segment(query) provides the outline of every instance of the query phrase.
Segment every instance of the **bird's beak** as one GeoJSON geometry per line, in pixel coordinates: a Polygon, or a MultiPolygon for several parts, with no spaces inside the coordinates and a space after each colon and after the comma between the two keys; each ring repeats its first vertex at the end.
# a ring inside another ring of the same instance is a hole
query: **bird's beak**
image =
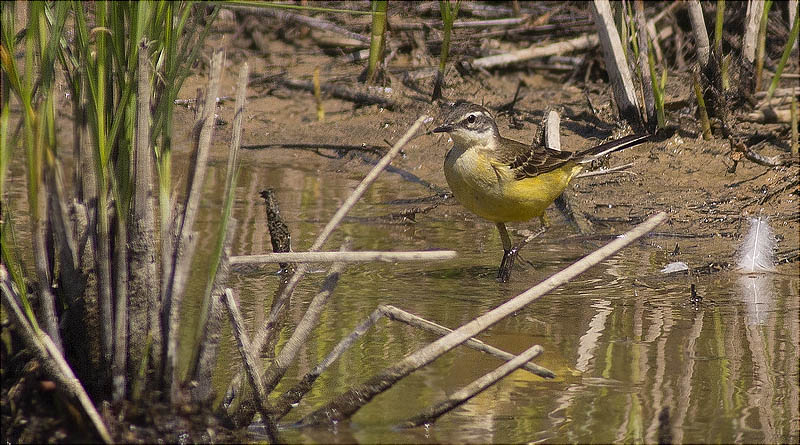
{"type": "Polygon", "coordinates": [[[453,128],[453,126],[451,125],[443,125],[433,129],[432,132],[437,133],[446,132],[450,132],[453,128]]]}

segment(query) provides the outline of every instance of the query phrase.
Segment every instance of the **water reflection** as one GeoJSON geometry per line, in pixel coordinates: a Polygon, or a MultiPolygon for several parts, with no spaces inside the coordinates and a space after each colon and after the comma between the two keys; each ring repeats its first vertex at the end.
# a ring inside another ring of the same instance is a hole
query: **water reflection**
{"type": "Polygon", "coordinates": [[[737,281],[739,286],[739,293],[741,300],[745,305],[748,322],[748,325],[764,325],[768,320],[770,311],[773,311],[773,295],[772,274],[761,273],[763,274],[741,275],[737,281]]]}
{"type": "MultiPolygon", "coordinates": [[[[330,430],[285,430],[284,437],[289,442],[467,442],[656,442],[667,432],[675,442],[798,442],[798,309],[798,279],[795,274],[771,274],[765,282],[723,273],[696,277],[659,274],[668,255],[654,246],[670,244],[669,240],[652,239],[635,245],[489,329],[479,339],[514,354],[540,343],[545,351],[535,362],[556,372],[559,377],[548,381],[519,370],[429,427],[397,432],[389,426],[414,414],[500,365],[498,361],[472,349],[458,348],[404,380],[359,411],[353,419],[330,430]],[[694,283],[705,298],[700,305],[689,304],[690,284],[694,283]]],[[[380,304],[391,304],[453,329],[513,297],[601,245],[605,240],[580,238],[561,223],[527,246],[511,284],[497,284],[493,279],[499,259],[499,241],[492,224],[454,216],[445,208],[424,215],[411,225],[383,224],[352,220],[340,227],[326,248],[334,249],[346,235],[352,236],[355,250],[456,249],[461,255],[450,263],[352,265],[347,269],[318,326],[277,392],[283,391],[326,356],[332,347],[380,304]]],[[[233,216],[238,220],[234,254],[261,253],[270,248],[259,191],[274,186],[297,250],[304,250],[358,181],[360,176],[320,175],[314,163],[276,168],[257,156],[243,165],[233,216]]],[[[320,377],[312,391],[283,421],[295,422],[353,384],[362,381],[435,338],[408,326],[382,320],[320,377]]],[[[242,307],[251,327],[263,323],[277,282],[276,267],[234,274],[229,282],[240,291],[242,307]]],[[[377,182],[354,211],[354,216],[374,216],[396,211],[388,201],[427,196],[431,192],[388,175],[377,182]]],[[[289,314],[289,326],[294,326],[325,275],[321,273],[309,276],[298,290],[289,314]]],[[[231,337],[222,347],[218,388],[224,387],[239,360],[231,337]]],[[[682,253],[683,262],[701,264],[703,251],[682,253]]],[[[222,204],[212,200],[205,205],[211,210],[222,204]]]]}

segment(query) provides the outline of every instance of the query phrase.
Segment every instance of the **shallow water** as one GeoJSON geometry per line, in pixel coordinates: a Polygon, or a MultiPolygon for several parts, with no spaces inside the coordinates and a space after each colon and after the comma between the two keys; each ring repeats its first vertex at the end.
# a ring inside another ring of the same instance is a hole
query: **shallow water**
{"type": "MultiPolygon", "coordinates": [[[[467,442],[655,442],[666,438],[676,442],[798,442],[798,349],[800,342],[797,264],[783,265],[777,273],[748,279],[727,271],[696,276],[680,273],[667,276],[659,272],[669,261],[683,261],[694,267],[705,265],[701,241],[652,236],[642,240],[484,332],[479,339],[514,354],[539,343],[546,351],[533,361],[556,372],[557,378],[548,381],[520,369],[425,429],[397,430],[392,427],[502,364],[495,358],[461,346],[405,379],[361,409],[351,420],[330,428],[282,430],[287,442],[467,442]],[[690,301],[692,283],[703,298],[699,304],[690,301]],[[684,252],[676,259],[669,255],[678,242],[684,252]]],[[[510,299],[607,242],[610,236],[578,236],[552,211],[553,228],[525,247],[509,284],[497,284],[493,278],[500,258],[500,241],[493,224],[446,209],[418,217],[415,224],[383,224],[353,219],[338,228],[324,250],[336,250],[346,234],[352,238],[353,250],[392,250],[455,249],[460,256],[451,262],[354,264],[347,268],[317,328],[275,394],[283,392],[325,357],[334,345],[381,304],[390,304],[453,329],[510,299]]],[[[234,255],[270,252],[260,189],[275,187],[284,218],[292,231],[294,250],[304,251],[362,177],[358,174],[321,175],[314,165],[273,167],[245,155],[237,193],[234,255]]],[[[331,398],[435,339],[431,334],[383,319],[324,373],[304,400],[281,421],[289,425],[328,402],[331,398]]],[[[275,264],[232,275],[229,284],[237,291],[250,328],[266,319],[277,280],[275,264]]],[[[395,199],[429,196],[431,191],[385,173],[350,214],[364,218],[400,210],[388,203],[395,199]]],[[[294,326],[325,276],[325,265],[317,265],[294,294],[288,324],[294,326]]],[[[215,384],[222,392],[239,358],[229,332],[222,350],[215,384]]],[[[219,192],[203,203],[208,212],[197,228],[209,231],[223,200],[219,192]]],[[[221,168],[212,172],[208,187],[219,190],[224,176],[221,168]]],[[[186,301],[187,319],[197,308],[198,302],[186,301]]],[[[184,326],[185,335],[192,335],[194,327],[184,326]]],[[[196,270],[207,270],[201,257],[196,270]]]]}

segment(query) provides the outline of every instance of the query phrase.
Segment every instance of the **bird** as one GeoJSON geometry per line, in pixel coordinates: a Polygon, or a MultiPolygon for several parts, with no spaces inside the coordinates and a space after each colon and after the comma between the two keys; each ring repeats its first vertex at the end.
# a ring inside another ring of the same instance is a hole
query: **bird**
{"type": "Polygon", "coordinates": [[[501,237],[504,253],[496,279],[501,282],[508,281],[518,249],[513,247],[505,224],[539,218],[544,229],[548,226],[544,211],[566,188],[572,179],[582,171],[585,165],[607,154],[640,144],[649,139],[650,134],[634,134],[584,150],[575,152],[554,150],[537,144],[529,145],[500,135],[496,122],[490,111],[481,105],[459,100],[443,112],[443,124],[433,129],[434,133],[447,132],[454,143],[444,158],[444,175],[453,195],[460,204],[480,217],[495,223],[501,237]]]}

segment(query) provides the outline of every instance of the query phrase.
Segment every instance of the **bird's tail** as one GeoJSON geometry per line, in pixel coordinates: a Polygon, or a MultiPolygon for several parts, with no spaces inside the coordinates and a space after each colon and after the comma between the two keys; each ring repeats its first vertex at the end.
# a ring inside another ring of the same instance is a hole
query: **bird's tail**
{"type": "Polygon", "coordinates": [[[650,139],[651,135],[649,134],[633,134],[593,147],[581,152],[576,157],[579,164],[589,163],[605,155],[641,144],[650,139]]]}

